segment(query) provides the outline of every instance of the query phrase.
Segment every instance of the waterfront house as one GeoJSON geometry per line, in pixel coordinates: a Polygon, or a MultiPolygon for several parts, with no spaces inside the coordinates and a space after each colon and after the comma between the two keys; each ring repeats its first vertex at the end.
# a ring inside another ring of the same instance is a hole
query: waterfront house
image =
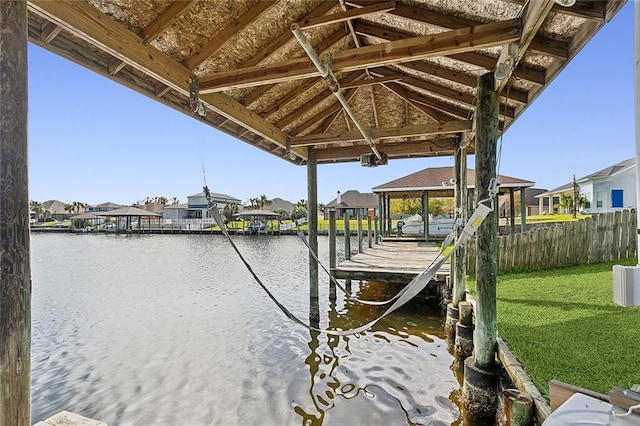
{"type": "Polygon", "coordinates": [[[372,214],[377,215],[377,212],[379,203],[378,196],[373,193],[361,193],[356,190],[349,190],[344,193],[337,191],[337,197],[325,205],[325,219],[328,218],[327,213],[328,209],[336,209],[336,219],[342,219],[346,213],[352,218],[356,218],[358,214],[362,217],[366,217],[371,210],[372,214]]]}
{"type": "Polygon", "coordinates": [[[58,200],[48,200],[42,203],[45,213],[45,220],[49,218],[60,221],[68,219],[72,213],[64,209],[64,203],[58,200]]]}
{"type": "Polygon", "coordinates": [[[111,202],[106,202],[93,206],[87,206],[87,207],[86,211],[89,212],[94,213],[101,212],[105,212],[117,209],[124,207],[123,206],[119,204],[111,202]]]}
{"type": "MultiPolygon", "coordinates": [[[[626,208],[637,208],[635,173],[636,173],[635,157],[620,162],[575,180],[577,186],[576,190],[585,197],[586,203],[583,209],[586,213],[592,214],[619,211],[626,208]]],[[[547,208],[547,212],[558,212],[560,208],[560,199],[561,195],[574,196],[574,182],[570,182],[536,196],[540,205],[540,210],[543,210],[542,202],[551,203],[552,207],[547,208]]]]}
{"type": "Polygon", "coordinates": [[[186,218],[188,205],[185,203],[178,204],[174,204],[165,206],[162,212],[162,219],[182,219],[186,218]]]}
{"type": "Polygon", "coordinates": [[[221,212],[226,204],[234,203],[241,207],[241,200],[237,198],[221,193],[210,192],[210,201],[208,201],[203,191],[189,196],[187,198],[186,218],[191,219],[200,219],[209,217],[208,208],[215,203],[221,212]]]}

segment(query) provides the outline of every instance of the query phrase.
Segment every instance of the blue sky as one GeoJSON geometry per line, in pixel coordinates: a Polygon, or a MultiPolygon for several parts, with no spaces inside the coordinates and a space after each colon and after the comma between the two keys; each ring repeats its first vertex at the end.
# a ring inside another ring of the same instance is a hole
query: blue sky
{"type": "MultiPolygon", "coordinates": [[[[66,202],[79,201],[95,204],[110,201],[125,204],[156,196],[177,197],[184,203],[188,195],[201,191],[203,183],[203,162],[208,186],[214,192],[226,193],[244,201],[263,194],[270,198],[280,197],[294,202],[307,198],[306,167],[293,165],[218,131],[69,61],[29,43],[29,161],[30,199],[41,201],[56,199],[66,202]]],[[[633,1],[629,1],[611,21],[595,36],[504,134],[499,173],[536,182],[536,187],[551,189],[618,162],[634,156],[633,53],[633,1]]],[[[318,201],[328,204],[338,192],[353,189],[368,193],[373,187],[425,168],[453,165],[453,157],[395,160],[376,168],[363,168],[357,163],[318,165],[318,201]]],[[[474,169],[474,159],[470,156],[469,167],[474,169]]]]}

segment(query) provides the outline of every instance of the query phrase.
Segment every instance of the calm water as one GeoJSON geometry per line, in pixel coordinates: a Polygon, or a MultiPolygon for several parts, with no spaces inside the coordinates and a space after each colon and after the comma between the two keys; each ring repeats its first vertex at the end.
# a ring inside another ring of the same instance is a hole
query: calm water
{"type": "MultiPolygon", "coordinates": [[[[222,236],[164,235],[123,237],[100,235],[70,235],[32,234],[33,322],[32,419],[34,423],[65,409],[115,425],[437,425],[462,424],[458,406],[460,383],[452,368],[454,361],[443,339],[440,310],[417,299],[361,335],[342,337],[313,333],[287,319],[264,293],[222,236]]],[[[308,259],[303,242],[297,237],[234,236],[234,240],[263,282],[290,311],[305,321],[309,318],[308,259]]],[[[328,277],[320,271],[320,327],[350,328],[375,318],[385,308],[348,304],[339,289],[335,303],[329,302],[328,277]]],[[[387,299],[397,291],[377,283],[353,283],[353,290],[367,298],[387,299]]],[[[328,266],[328,238],[320,236],[320,258],[328,266]]]]}

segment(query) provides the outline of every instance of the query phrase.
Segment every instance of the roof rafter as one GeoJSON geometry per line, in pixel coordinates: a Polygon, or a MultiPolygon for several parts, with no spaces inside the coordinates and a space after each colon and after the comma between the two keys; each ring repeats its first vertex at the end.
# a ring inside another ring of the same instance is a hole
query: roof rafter
{"type": "MultiPolygon", "coordinates": [[[[439,110],[415,101],[408,93],[409,89],[397,83],[385,84],[383,86],[388,90],[404,101],[407,105],[412,105],[433,119],[440,123],[445,122],[451,119],[451,115],[446,114],[439,110]]],[[[468,116],[467,114],[454,117],[461,118],[468,116]]]]}
{"type": "MultiPolygon", "coordinates": [[[[338,52],[333,55],[332,68],[334,72],[351,71],[381,65],[411,61],[432,56],[452,54],[472,51],[487,47],[492,47],[519,40],[519,20],[510,20],[423,36],[338,52]]],[[[202,77],[200,81],[200,93],[209,93],[234,88],[240,88],[279,82],[292,79],[306,78],[318,75],[317,69],[307,57],[299,59],[268,65],[224,72],[202,77]]]]}
{"type": "Polygon", "coordinates": [[[391,74],[387,76],[375,78],[376,77],[369,78],[362,80],[349,83],[340,82],[340,88],[343,89],[366,86],[371,86],[380,84],[388,82],[399,81],[403,79],[403,74],[399,73],[391,74]]]}
{"type": "MultiPolygon", "coordinates": [[[[391,128],[380,128],[371,130],[371,135],[374,140],[408,137],[425,136],[430,136],[463,132],[471,130],[472,125],[470,121],[462,120],[456,120],[443,123],[439,123],[428,125],[414,125],[391,128]]],[[[358,131],[327,134],[315,134],[293,137],[291,139],[291,146],[309,146],[347,142],[360,141],[365,140],[362,134],[358,131]]]]}
{"type": "Polygon", "coordinates": [[[146,42],[150,42],[156,38],[167,28],[195,4],[195,0],[176,0],[167,7],[151,22],[147,26],[141,30],[140,35],[146,42]]]}
{"type": "Polygon", "coordinates": [[[40,39],[42,43],[47,44],[51,42],[62,30],[62,28],[55,24],[50,22],[48,22],[42,26],[40,35],[40,39]]]}
{"type": "Polygon", "coordinates": [[[306,19],[298,23],[298,26],[302,29],[306,29],[324,25],[347,21],[353,19],[373,14],[387,12],[393,10],[396,6],[395,1],[385,1],[378,3],[372,4],[369,2],[367,6],[360,8],[356,8],[345,11],[313,18],[306,19]]]}
{"type": "MultiPolygon", "coordinates": [[[[323,120],[328,117],[332,114],[339,111],[343,110],[342,105],[336,98],[335,101],[329,106],[320,111],[313,116],[308,119],[303,123],[299,125],[288,133],[295,136],[299,134],[323,120]]],[[[355,88],[346,90],[343,96],[348,102],[356,94],[359,88],[355,88]]]]}
{"type": "MultiPolygon", "coordinates": [[[[317,50],[323,53],[325,53],[332,47],[343,39],[347,34],[344,28],[340,28],[327,38],[320,41],[313,46],[314,50],[317,50]]],[[[270,84],[258,87],[244,97],[242,101],[245,106],[249,106],[265,94],[271,89],[277,85],[277,83],[270,84]]]]}
{"type": "MultiPolygon", "coordinates": [[[[555,13],[569,15],[591,20],[604,21],[605,17],[605,11],[606,1],[577,1],[572,7],[564,7],[558,4],[554,4],[551,10],[555,13]]],[[[503,0],[503,1],[522,5],[526,4],[526,0],[503,0]]]]}
{"type": "Polygon", "coordinates": [[[275,0],[262,0],[250,8],[230,25],[228,25],[219,32],[215,34],[211,40],[201,47],[191,56],[185,62],[186,67],[191,70],[196,68],[219,50],[228,40],[241,31],[266,12],[277,3],[275,0]]]}
{"type": "Polygon", "coordinates": [[[446,113],[459,118],[466,118],[470,116],[470,111],[465,109],[450,105],[428,97],[420,93],[417,93],[411,90],[406,86],[396,83],[388,83],[384,85],[395,93],[413,104],[428,115],[440,122],[446,121],[441,114],[446,113]],[[421,108],[420,105],[427,107],[428,109],[421,108]]]}
{"type": "MultiPolygon", "coordinates": [[[[67,0],[50,1],[46,0],[33,0],[28,3],[29,10],[59,25],[76,36],[89,42],[147,75],[163,83],[185,96],[189,95],[190,70],[178,63],[162,52],[147,43],[137,35],[86,3],[67,0]]],[[[286,147],[286,134],[272,124],[227,96],[220,94],[201,95],[201,100],[211,109],[248,129],[281,147],[286,147]]],[[[306,159],[306,151],[296,152],[300,156],[306,159]]]]}
{"type": "Polygon", "coordinates": [[[505,87],[511,76],[515,64],[519,63],[524,56],[529,46],[533,41],[539,28],[541,27],[554,4],[554,0],[539,0],[527,3],[522,13],[522,32],[520,41],[511,45],[504,45],[496,67],[496,71],[501,67],[508,67],[508,72],[503,77],[495,82],[495,90],[499,92],[505,87]],[[513,46],[516,50],[515,54],[511,51],[513,46]]]}
{"type": "MultiPolygon", "coordinates": [[[[402,40],[412,36],[411,34],[393,29],[388,27],[361,22],[355,24],[355,31],[361,35],[374,37],[382,40],[391,41],[402,40]]],[[[474,52],[466,52],[447,56],[450,58],[462,62],[480,67],[490,71],[495,69],[497,62],[497,58],[474,52]]],[[[515,76],[540,85],[545,84],[546,80],[545,73],[531,68],[525,68],[522,64],[518,64],[514,72],[515,76]]]]}
{"type": "MultiPolygon", "coordinates": [[[[392,158],[405,157],[422,157],[442,155],[446,152],[455,153],[457,137],[447,137],[435,140],[416,141],[393,144],[377,144],[376,147],[382,152],[392,158]]],[[[370,146],[365,144],[342,147],[332,147],[329,149],[316,149],[316,158],[319,162],[344,161],[351,161],[358,158],[363,154],[367,154],[371,152],[370,146]]]]}

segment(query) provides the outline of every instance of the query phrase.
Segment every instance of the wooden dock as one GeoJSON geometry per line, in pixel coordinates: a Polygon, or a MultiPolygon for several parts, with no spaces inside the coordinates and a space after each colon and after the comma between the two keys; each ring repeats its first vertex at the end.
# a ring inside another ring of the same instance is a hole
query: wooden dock
{"type": "Polygon", "coordinates": [[[37,423],[33,426],[107,426],[106,423],[95,420],[82,416],[78,414],[67,411],[61,411],[55,415],[43,421],[37,423]]]}
{"type": "MultiPolygon", "coordinates": [[[[439,251],[434,244],[430,242],[408,239],[394,239],[390,238],[385,240],[380,244],[374,244],[372,248],[364,247],[362,253],[353,254],[351,259],[340,262],[336,267],[333,273],[336,278],[341,279],[364,280],[371,280],[388,282],[407,283],[429,266],[436,257],[439,251]]],[[[440,282],[445,282],[450,273],[450,266],[447,262],[437,273],[434,280],[440,282]]]]}

